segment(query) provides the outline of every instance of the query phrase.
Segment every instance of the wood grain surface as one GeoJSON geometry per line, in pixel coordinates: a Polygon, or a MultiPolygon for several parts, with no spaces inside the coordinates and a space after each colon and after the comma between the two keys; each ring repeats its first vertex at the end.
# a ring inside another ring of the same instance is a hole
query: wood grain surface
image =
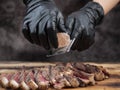
{"type": "MultiPolygon", "coordinates": [[[[120,63],[115,64],[113,63],[108,63],[110,64],[106,63],[107,64],[100,63],[102,64],[94,63],[88,63],[91,64],[105,67],[109,72],[110,72],[111,76],[110,78],[103,81],[97,82],[98,83],[94,86],[90,86],[82,88],[83,87],[79,88],[75,88],[69,89],[71,88],[65,89],[62,90],[120,90],[120,63]]],[[[0,65],[0,72],[6,72],[11,71],[6,68],[7,67],[12,67],[10,68],[15,67],[20,67],[24,66],[29,67],[38,67],[42,65],[42,66],[45,65],[55,65],[52,63],[48,63],[34,62],[6,62],[8,63],[4,62],[1,62],[0,65]],[[5,69],[2,69],[3,68],[5,69]]],[[[0,90],[4,90],[6,89],[0,88],[0,90]]],[[[53,90],[55,89],[51,89],[49,90],[53,90]]],[[[14,69],[10,70],[13,71],[13,70],[14,69]]]]}

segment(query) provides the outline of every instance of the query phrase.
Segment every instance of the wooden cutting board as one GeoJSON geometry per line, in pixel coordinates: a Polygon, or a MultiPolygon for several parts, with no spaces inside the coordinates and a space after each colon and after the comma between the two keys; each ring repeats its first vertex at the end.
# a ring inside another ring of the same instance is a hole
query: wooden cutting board
{"type": "MultiPolygon", "coordinates": [[[[110,78],[103,81],[98,82],[95,86],[90,86],[82,88],[83,87],[79,88],[75,88],[71,89],[72,88],[64,89],[62,90],[120,90],[120,63],[114,64],[115,63],[107,64],[108,63],[105,64],[91,63],[88,64],[92,64],[105,67],[109,72],[110,72],[111,76],[110,78]]],[[[34,62],[7,62],[9,63],[5,62],[1,62],[0,65],[0,72],[6,72],[9,70],[7,69],[1,69],[1,67],[4,68],[2,67],[6,68],[6,66],[9,67],[14,67],[12,66],[16,67],[17,65],[17,67],[24,66],[33,66],[37,67],[35,66],[48,65],[55,65],[52,63],[48,63],[34,62]]],[[[6,89],[0,88],[0,90],[4,90],[6,89]]],[[[54,89],[49,89],[52,90],[54,89]]]]}

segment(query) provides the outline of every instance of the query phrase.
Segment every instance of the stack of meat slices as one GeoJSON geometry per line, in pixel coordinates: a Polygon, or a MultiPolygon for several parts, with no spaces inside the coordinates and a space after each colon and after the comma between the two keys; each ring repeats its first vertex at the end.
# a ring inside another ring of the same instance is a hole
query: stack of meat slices
{"type": "Polygon", "coordinates": [[[59,63],[54,66],[50,65],[51,66],[42,66],[39,68],[35,68],[27,70],[22,70],[12,73],[1,73],[0,76],[0,84],[3,88],[7,88],[23,90],[48,90],[48,88],[62,89],[63,88],[71,88],[84,87],[90,85],[95,85],[96,83],[96,81],[100,81],[105,79],[109,77],[109,73],[102,67],[100,65],[100,67],[93,65],[78,63],[59,63]]]}

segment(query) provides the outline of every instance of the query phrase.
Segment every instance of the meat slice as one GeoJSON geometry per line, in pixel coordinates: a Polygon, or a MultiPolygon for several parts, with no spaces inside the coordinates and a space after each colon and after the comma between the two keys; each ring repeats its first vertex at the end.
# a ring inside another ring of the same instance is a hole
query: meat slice
{"type": "Polygon", "coordinates": [[[87,85],[91,83],[94,84],[95,83],[94,79],[94,75],[93,74],[89,74],[87,73],[81,72],[74,68],[74,70],[68,67],[64,67],[63,64],[60,64],[57,66],[53,68],[55,69],[51,70],[55,73],[54,74],[58,79],[59,76],[60,79],[57,80],[55,77],[55,79],[57,83],[54,85],[54,88],[58,88],[61,89],[59,88],[70,87],[74,87],[75,88],[76,87],[83,86],[87,85]],[[54,70],[56,69],[56,73],[55,72],[54,70]],[[57,82],[58,80],[59,82],[60,83],[57,82]],[[59,74],[55,74],[57,73],[59,74]],[[56,76],[58,75],[58,77],[56,76]],[[67,86],[66,84],[67,82],[67,86]]]}
{"type": "MultiPolygon", "coordinates": [[[[18,89],[19,87],[23,90],[29,90],[27,89],[23,89],[21,88],[22,86],[21,82],[22,84],[24,81],[25,80],[20,78],[22,77],[23,78],[22,72],[14,72],[16,73],[11,73],[1,74],[0,79],[1,77],[0,84],[5,88],[11,87],[9,88],[14,89],[18,89]]],[[[23,88],[25,85],[24,83],[24,85],[23,88]]]]}
{"type": "Polygon", "coordinates": [[[94,74],[89,74],[91,73],[84,72],[85,68],[85,65],[84,65],[80,63],[75,64],[77,63],[68,63],[67,62],[66,67],[68,70],[64,72],[68,72],[70,75],[70,73],[77,77],[78,78],[79,78],[80,83],[84,83],[85,85],[92,84],[90,85],[95,85],[94,74]],[[80,65],[80,66],[79,67],[79,65],[80,65]]]}
{"type": "Polygon", "coordinates": [[[94,74],[90,74],[77,69],[75,68],[72,68],[70,69],[68,68],[68,70],[67,71],[65,71],[65,75],[70,77],[71,79],[70,80],[71,80],[71,82],[76,83],[76,82],[79,82],[79,84],[76,84],[77,86],[74,86],[74,83],[72,87],[77,87],[79,85],[79,86],[86,86],[86,85],[90,84],[90,85],[95,85],[94,74]],[[73,80],[72,79],[73,79],[73,80]],[[75,82],[74,82],[75,81],[75,82]]]}
{"type": "Polygon", "coordinates": [[[0,79],[0,83],[3,88],[9,88],[9,82],[14,73],[8,73],[10,74],[4,73],[6,74],[1,74],[0,79]]]}
{"type": "Polygon", "coordinates": [[[80,84],[77,78],[76,77],[71,75],[67,76],[65,74],[66,79],[67,79],[71,86],[71,87],[75,88],[80,86],[80,84]]]}
{"type": "Polygon", "coordinates": [[[70,36],[66,33],[57,33],[58,41],[58,48],[64,47],[69,45],[70,41],[70,36]]]}
{"type": "Polygon", "coordinates": [[[56,82],[56,76],[58,73],[59,72],[54,69],[53,68],[51,65],[49,68],[49,73],[50,83],[52,87],[55,83],[56,85],[57,80],[56,82]]]}
{"type": "MultiPolygon", "coordinates": [[[[100,81],[105,79],[109,77],[110,76],[108,72],[102,67],[97,66],[93,65],[80,63],[79,62],[77,63],[68,63],[67,62],[66,67],[73,69],[76,69],[80,71],[81,72],[82,71],[90,74],[94,74],[94,77],[96,81],[100,81]]],[[[84,75],[83,74],[83,76],[84,76],[84,75]]]]}
{"type": "Polygon", "coordinates": [[[86,72],[91,73],[93,73],[95,75],[95,79],[96,81],[100,81],[106,79],[106,76],[108,78],[109,77],[109,73],[101,67],[93,65],[86,64],[86,72]]]}
{"type": "Polygon", "coordinates": [[[82,82],[86,85],[90,84],[91,85],[95,85],[94,74],[90,74],[82,71],[77,70],[73,72],[76,77],[79,77],[79,80],[80,78],[82,82]]]}
{"type": "Polygon", "coordinates": [[[39,69],[42,75],[46,80],[46,81],[50,81],[49,72],[49,70],[50,66],[47,66],[43,67],[39,69]]]}
{"type": "Polygon", "coordinates": [[[10,80],[9,83],[10,88],[14,89],[18,89],[19,87],[19,78],[20,72],[16,72],[15,74],[14,72],[14,76],[13,74],[10,80]]]}
{"type": "Polygon", "coordinates": [[[97,66],[97,68],[98,68],[104,73],[105,77],[105,78],[109,78],[110,76],[110,75],[107,70],[108,69],[103,68],[103,66],[97,66]]]}
{"type": "Polygon", "coordinates": [[[67,62],[66,67],[73,68],[75,68],[81,71],[86,71],[86,69],[85,64],[81,63],[73,62],[72,63],[68,63],[67,62]]]}
{"type": "Polygon", "coordinates": [[[30,90],[29,86],[26,84],[25,79],[26,74],[27,75],[25,71],[26,70],[22,70],[20,76],[19,75],[20,88],[22,90],[30,90]]]}
{"type": "Polygon", "coordinates": [[[50,85],[52,86],[56,89],[61,89],[65,87],[70,87],[71,85],[67,79],[66,78],[65,76],[64,78],[64,71],[63,73],[64,67],[60,66],[61,67],[57,66],[51,66],[49,67],[49,71],[50,85]]]}
{"type": "Polygon", "coordinates": [[[0,85],[5,88],[7,88],[9,84],[8,85],[9,81],[7,78],[7,74],[4,74],[4,73],[0,75],[0,85]]]}
{"type": "Polygon", "coordinates": [[[60,87],[71,87],[71,84],[67,78],[67,76],[66,78],[64,74],[63,76],[60,80],[59,83],[63,83],[65,85],[60,87]]]}
{"type": "Polygon", "coordinates": [[[35,82],[34,79],[34,72],[33,74],[32,70],[30,70],[27,72],[27,76],[25,77],[25,81],[31,90],[35,90],[39,87],[38,86],[35,82]]]}
{"type": "Polygon", "coordinates": [[[36,76],[35,80],[37,84],[39,89],[42,90],[48,90],[49,86],[47,85],[49,85],[49,81],[46,80],[42,75],[41,71],[40,70],[36,70],[36,76]]]}

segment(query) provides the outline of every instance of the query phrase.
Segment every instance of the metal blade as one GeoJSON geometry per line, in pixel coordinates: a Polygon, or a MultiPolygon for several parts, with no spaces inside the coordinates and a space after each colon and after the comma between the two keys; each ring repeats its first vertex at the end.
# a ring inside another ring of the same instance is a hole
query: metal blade
{"type": "Polygon", "coordinates": [[[55,49],[51,51],[52,53],[48,55],[46,55],[46,57],[50,57],[62,54],[66,53],[66,48],[68,47],[62,47],[64,48],[55,49]]]}
{"type": "Polygon", "coordinates": [[[46,56],[46,57],[50,57],[62,54],[67,53],[69,52],[75,40],[75,38],[72,40],[71,40],[69,45],[65,47],[56,49],[52,49],[51,52],[51,54],[47,55],[46,56]]]}

